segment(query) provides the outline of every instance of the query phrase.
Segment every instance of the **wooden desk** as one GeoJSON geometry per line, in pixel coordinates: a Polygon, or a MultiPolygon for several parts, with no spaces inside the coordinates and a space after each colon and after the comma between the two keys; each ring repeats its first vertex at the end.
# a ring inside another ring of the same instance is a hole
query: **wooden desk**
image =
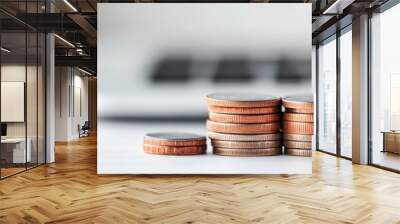
{"type": "Polygon", "coordinates": [[[400,131],[383,131],[383,152],[390,152],[398,154],[400,154],[400,131]]]}

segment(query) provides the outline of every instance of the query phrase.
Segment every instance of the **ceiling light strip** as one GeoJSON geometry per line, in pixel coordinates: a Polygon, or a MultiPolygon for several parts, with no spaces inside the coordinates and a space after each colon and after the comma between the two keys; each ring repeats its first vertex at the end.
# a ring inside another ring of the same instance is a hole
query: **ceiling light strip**
{"type": "Polygon", "coordinates": [[[7,53],[10,53],[12,51],[6,48],[2,47],[0,48],[2,52],[3,51],[7,53]]]}
{"type": "Polygon", "coordinates": [[[92,74],[89,72],[85,70],[78,67],[78,70],[86,74],[91,76],[92,74]]]}
{"type": "Polygon", "coordinates": [[[354,2],[356,0],[337,0],[331,4],[328,8],[324,10],[322,14],[324,15],[333,14],[342,14],[344,9],[346,8],[354,2]]]}
{"type": "Polygon", "coordinates": [[[62,37],[56,34],[53,35],[58,38],[58,39],[62,41],[68,45],[73,48],[76,48],[75,45],[68,41],[62,37]]]}
{"type": "Polygon", "coordinates": [[[68,0],[64,0],[64,3],[68,5],[74,12],[78,12],[78,11],[68,0]]]}

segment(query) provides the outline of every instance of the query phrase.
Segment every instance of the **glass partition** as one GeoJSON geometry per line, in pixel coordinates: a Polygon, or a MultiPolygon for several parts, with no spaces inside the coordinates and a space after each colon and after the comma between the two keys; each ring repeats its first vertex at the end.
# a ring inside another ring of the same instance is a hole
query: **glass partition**
{"type": "MultiPolygon", "coordinates": [[[[45,74],[45,64],[46,56],[45,47],[46,43],[45,34],[26,24],[0,12],[0,45],[1,49],[0,60],[0,88],[1,92],[0,103],[1,136],[0,153],[0,178],[4,178],[37,166],[37,165],[45,163],[45,74]]],[[[1,2],[0,6],[19,6],[14,9],[19,13],[39,13],[43,12],[44,1],[19,1],[17,5],[16,2],[1,2]]]]}
{"type": "Polygon", "coordinates": [[[26,135],[27,131],[26,116],[26,81],[27,69],[26,62],[27,58],[26,37],[26,32],[17,32],[13,33],[2,33],[1,36],[1,88],[1,104],[0,108],[1,114],[1,162],[1,174],[3,178],[25,170],[27,162],[31,162],[31,151],[27,149],[27,140],[26,135]]]}

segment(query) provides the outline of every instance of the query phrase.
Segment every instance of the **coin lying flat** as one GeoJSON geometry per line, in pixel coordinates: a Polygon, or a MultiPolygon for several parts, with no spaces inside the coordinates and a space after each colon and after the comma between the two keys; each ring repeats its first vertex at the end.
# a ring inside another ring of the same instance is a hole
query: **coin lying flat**
{"type": "Polygon", "coordinates": [[[248,93],[214,93],[206,96],[207,103],[210,105],[226,107],[266,107],[279,106],[281,103],[281,98],[264,94],[248,93]]]}
{"type": "Polygon", "coordinates": [[[303,134],[296,134],[284,133],[283,137],[285,140],[298,141],[302,141],[311,142],[313,137],[313,135],[307,134],[309,135],[303,134]]]}
{"type": "Polygon", "coordinates": [[[285,108],[285,112],[294,113],[309,114],[313,114],[314,112],[313,108],[312,110],[310,109],[305,109],[285,108]]]}
{"type": "Polygon", "coordinates": [[[199,135],[190,133],[176,132],[156,132],[154,133],[149,133],[145,135],[144,140],[144,144],[156,145],[163,146],[197,146],[206,145],[206,136],[199,135]]]}
{"type": "Polygon", "coordinates": [[[218,133],[209,131],[208,133],[208,137],[213,140],[232,141],[276,141],[281,139],[281,135],[280,133],[260,134],[247,134],[249,135],[243,134],[232,134],[218,133]]]}
{"type": "Polygon", "coordinates": [[[311,95],[296,95],[284,97],[282,100],[282,103],[285,108],[304,109],[309,110],[313,110],[314,106],[314,99],[313,95],[309,94],[311,95]]]}
{"type": "Polygon", "coordinates": [[[282,142],[280,141],[253,141],[249,142],[239,141],[228,141],[212,140],[211,143],[213,147],[230,148],[236,148],[249,149],[268,148],[282,147],[282,142]]]}
{"type": "Polygon", "coordinates": [[[279,132],[280,128],[280,123],[276,122],[276,123],[254,124],[241,124],[225,123],[221,123],[208,120],[207,123],[207,127],[209,131],[221,133],[243,134],[255,134],[262,133],[260,134],[270,133],[274,133],[279,132]]]}
{"type": "Polygon", "coordinates": [[[211,112],[225,114],[236,114],[240,115],[241,114],[247,115],[258,114],[256,115],[265,114],[272,114],[279,113],[281,112],[281,108],[277,106],[271,107],[225,107],[210,105],[208,105],[208,110],[211,112]]]}
{"type": "Polygon", "coordinates": [[[286,121],[284,122],[283,123],[283,131],[284,133],[301,134],[307,134],[312,135],[313,133],[313,123],[296,122],[292,122],[286,121]]]}
{"type": "Polygon", "coordinates": [[[231,156],[247,156],[245,157],[252,156],[271,156],[278,155],[282,154],[282,149],[280,148],[273,148],[253,149],[237,149],[227,148],[217,147],[213,147],[213,153],[218,155],[231,156]]]}
{"type": "Polygon", "coordinates": [[[299,156],[308,157],[312,157],[312,150],[306,149],[299,149],[285,148],[285,154],[292,156],[299,156]]]}
{"type": "Polygon", "coordinates": [[[205,146],[182,146],[178,147],[172,146],[160,146],[154,145],[144,144],[143,148],[145,153],[164,155],[191,155],[204,154],[206,151],[207,147],[205,146]]]}
{"type": "Polygon", "coordinates": [[[298,141],[289,141],[285,140],[284,142],[284,146],[287,148],[291,148],[304,149],[311,149],[312,147],[312,142],[298,141]]]}
{"type": "Polygon", "coordinates": [[[276,122],[280,121],[280,114],[276,113],[277,114],[259,115],[237,115],[223,114],[211,112],[209,114],[209,120],[217,122],[228,123],[267,123],[276,122]]]}
{"type": "Polygon", "coordinates": [[[314,119],[314,115],[313,114],[309,114],[293,113],[286,112],[284,113],[283,114],[283,120],[286,121],[304,122],[312,123],[314,119]]]}

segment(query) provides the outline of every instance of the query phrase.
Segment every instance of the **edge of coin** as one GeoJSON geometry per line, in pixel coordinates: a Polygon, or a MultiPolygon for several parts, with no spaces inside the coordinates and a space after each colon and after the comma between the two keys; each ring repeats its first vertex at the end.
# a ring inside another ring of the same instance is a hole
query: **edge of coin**
{"type": "Polygon", "coordinates": [[[186,146],[180,147],[168,146],[164,146],[150,145],[144,144],[143,146],[143,150],[144,152],[149,154],[166,155],[197,155],[206,153],[207,149],[207,145],[201,146],[186,146]]]}
{"type": "Polygon", "coordinates": [[[282,120],[285,121],[302,122],[309,123],[313,123],[314,121],[314,114],[310,114],[298,113],[285,112],[284,114],[283,112],[282,120]]]}
{"type": "Polygon", "coordinates": [[[286,108],[303,109],[309,110],[313,110],[314,108],[314,102],[297,101],[295,100],[288,99],[288,97],[284,97],[283,99],[282,97],[282,105],[286,108]]]}
{"type": "Polygon", "coordinates": [[[211,139],[226,141],[272,141],[279,140],[279,142],[282,138],[282,134],[279,132],[275,133],[263,134],[248,134],[250,135],[242,134],[236,134],[220,133],[209,131],[208,132],[208,137],[211,139]]]}
{"type": "Polygon", "coordinates": [[[177,146],[175,147],[184,146],[201,146],[206,144],[207,142],[207,140],[206,139],[202,140],[177,140],[179,141],[171,140],[156,140],[144,139],[144,144],[150,145],[163,146],[177,146]]]}
{"type": "Polygon", "coordinates": [[[210,112],[222,114],[241,115],[259,115],[268,114],[281,113],[282,109],[280,106],[264,107],[224,107],[220,106],[208,105],[208,111],[210,112]]]}
{"type": "Polygon", "coordinates": [[[311,151],[312,147],[312,142],[304,141],[294,141],[286,140],[283,142],[283,146],[285,146],[287,148],[305,149],[310,149],[311,151]]]}
{"type": "Polygon", "coordinates": [[[245,115],[227,114],[211,112],[209,112],[209,120],[216,122],[225,123],[249,124],[266,123],[272,123],[281,121],[281,117],[280,113],[265,114],[259,115],[245,115]]]}
{"type": "Polygon", "coordinates": [[[257,124],[242,124],[224,123],[216,122],[208,120],[207,121],[207,129],[212,131],[214,132],[234,134],[262,134],[275,133],[279,131],[280,129],[280,122],[269,123],[257,124]]]}
{"type": "Polygon", "coordinates": [[[311,142],[313,140],[313,136],[315,135],[311,134],[297,134],[287,133],[283,133],[283,138],[284,140],[295,141],[300,141],[311,142]]]}
{"type": "Polygon", "coordinates": [[[282,147],[282,142],[280,141],[226,141],[216,140],[212,140],[211,143],[213,147],[220,148],[242,149],[256,149],[271,148],[275,148],[282,147]]]}
{"type": "Polygon", "coordinates": [[[262,156],[274,156],[281,155],[282,153],[282,148],[275,148],[255,149],[237,149],[227,148],[217,147],[213,147],[213,154],[217,155],[226,156],[234,156],[243,157],[262,156]]]}
{"type": "Polygon", "coordinates": [[[285,154],[291,156],[297,156],[308,157],[312,157],[312,150],[310,149],[299,149],[289,148],[285,148],[284,151],[285,154]]]}
{"type": "Polygon", "coordinates": [[[282,102],[282,98],[280,97],[270,96],[275,98],[273,99],[263,100],[245,101],[218,99],[211,98],[209,95],[205,96],[208,105],[211,105],[225,107],[269,107],[280,106],[282,102]]]}
{"type": "Polygon", "coordinates": [[[285,107],[284,112],[295,113],[309,114],[313,114],[314,113],[314,109],[306,109],[290,108],[286,108],[285,107]]]}
{"type": "Polygon", "coordinates": [[[300,134],[305,134],[312,135],[314,131],[314,125],[313,123],[299,122],[285,121],[284,120],[282,130],[283,128],[283,133],[300,134]]]}

